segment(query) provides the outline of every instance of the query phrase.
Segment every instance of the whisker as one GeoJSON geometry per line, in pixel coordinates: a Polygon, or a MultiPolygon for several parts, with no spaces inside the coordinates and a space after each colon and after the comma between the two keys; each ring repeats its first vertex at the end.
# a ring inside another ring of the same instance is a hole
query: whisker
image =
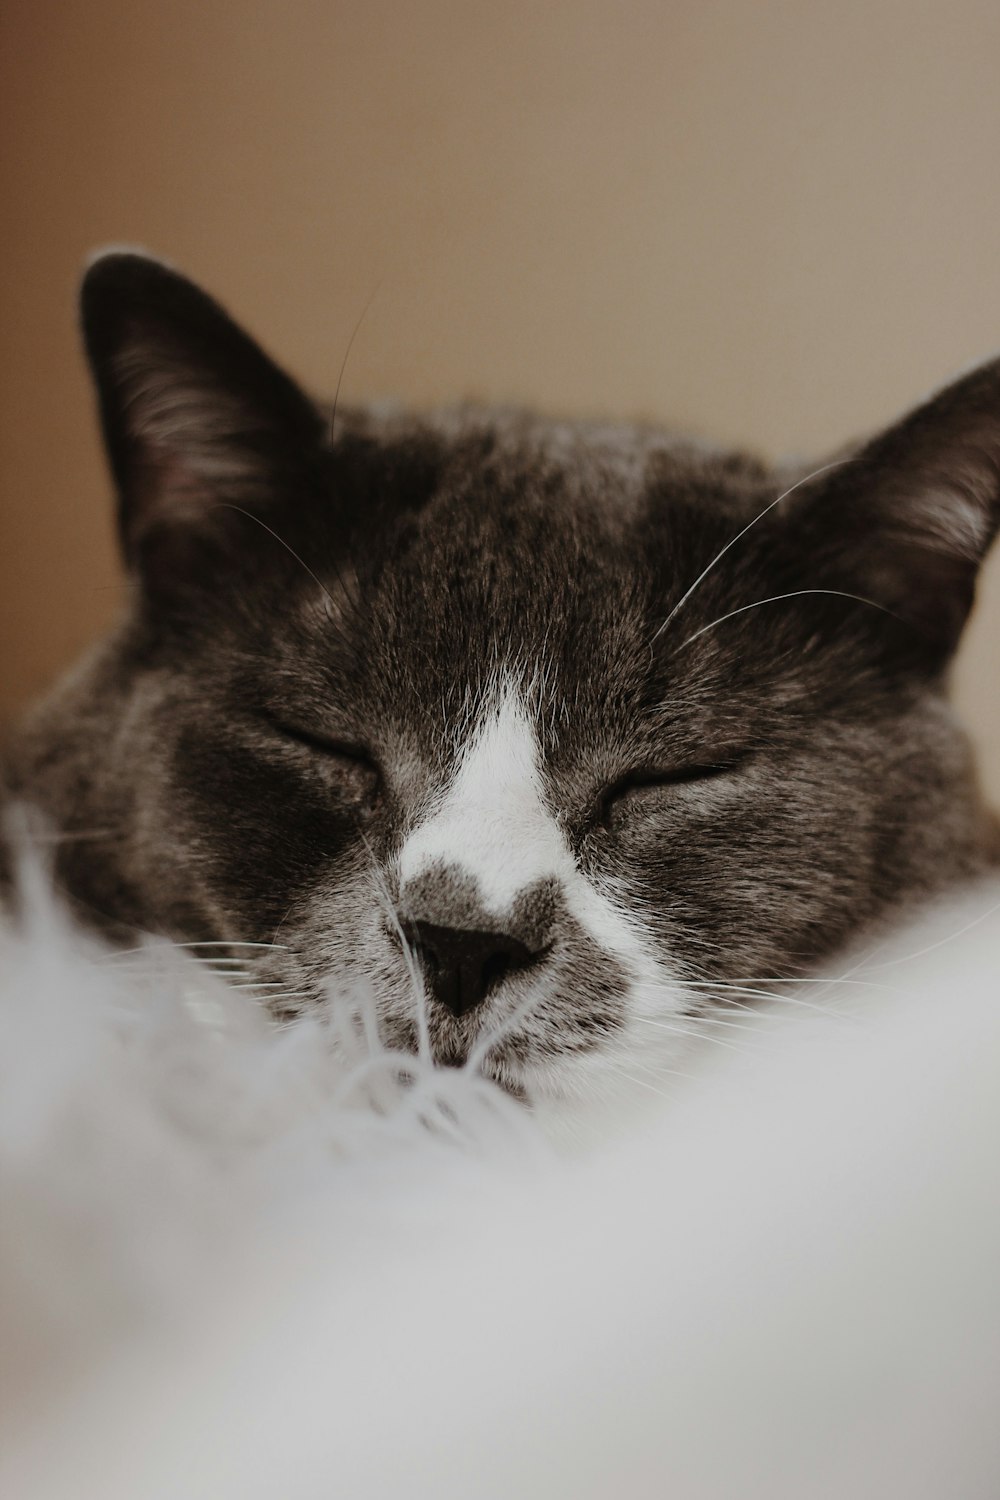
{"type": "MultiPolygon", "coordinates": [[[[737,1051],[742,1050],[735,1044],[727,1041],[723,1038],[710,1035],[695,1027],[690,1028],[680,1027],[669,1023],[646,1017],[633,1017],[636,1022],[647,1025],[659,1030],[687,1039],[704,1040],[729,1050],[737,1051]]],[[[753,1028],[741,1028],[749,1031],[753,1028]]]]}
{"type": "Polygon", "coordinates": [[[704,991],[706,1000],[715,1000],[722,1006],[736,1005],[734,996],[784,1005],[797,1005],[846,1021],[859,1021],[861,1017],[842,1007],[823,1006],[814,1001],[807,1001],[798,996],[792,996],[764,986],[784,984],[806,984],[820,997],[825,996],[830,988],[838,984],[863,988],[874,988],[892,992],[893,987],[881,981],[870,981],[863,979],[853,979],[848,976],[828,979],[818,976],[814,978],[765,978],[758,980],[735,981],[700,979],[687,979],[683,982],[691,989],[704,991]]]}
{"type": "Polygon", "coordinates": [[[366,848],[376,889],[382,901],[385,914],[392,925],[400,944],[413,995],[418,1037],[418,1054],[425,1062],[431,1059],[430,1035],[425,992],[410,945],[400,921],[398,913],[370,843],[362,829],[360,833],[366,848]]]}
{"type": "MultiPolygon", "coordinates": [[[[609,1071],[628,1082],[648,1090],[662,1098],[669,1100],[672,1095],[641,1078],[636,1077],[624,1069],[616,1062],[609,1060],[605,1063],[609,1071]]],[[[656,1069],[657,1077],[661,1075],[678,1077],[686,1081],[692,1081],[697,1075],[685,1071],[663,1067],[656,1069]]]]}
{"type": "Polygon", "coordinates": [[[738,993],[752,1000],[805,1009],[811,1012],[848,1024],[861,1024],[861,1017],[847,1010],[825,1006],[796,997],[757,990],[748,989],[734,991],[718,998],[720,1006],[744,1010],[756,1014],[760,1013],[757,1005],[748,1005],[732,996],[738,993]]]}
{"type": "MultiPolygon", "coordinates": [[[[987,910],[944,937],[925,947],[869,967],[873,971],[894,967],[924,956],[959,938],[996,914],[1000,909],[1000,903],[996,903],[987,910]]],[[[872,952],[877,953],[887,945],[883,944],[872,952]]],[[[851,969],[850,973],[857,972],[851,969]]]]}
{"type": "MultiPolygon", "coordinates": [[[[261,1000],[270,1005],[275,1002],[299,999],[314,999],[309,990],[279,990],[260,995],[261,1000]]],[[[256,994],[263,986],[248,984],[229,986],[234,990],[256,994]]]]}
{"type": "Polygon", "coordinates": [[[868,605],[881,611],[904,623],[903,617],[877,601],[846,591],[823,588],[809,588],[789,592],[759,600],[731,611],[697,630],[677,647],[672,654],[673,656],[709,631],[726,622],[744,613],[768,604],[811,595],[823,595],[844,598],[868,605]]]}
{"type": "Polygon", "coordinates": [[[352,348],[359,331],[372,303],[382,284],[381,277],[370,293],[356,321],[347,343],[337,380],[329,417],[327,432],[327,445],[332,447],[335,434],[335,422],[342,380],[352,348]]]}
{"type": "Polygon", "coordinates": [[[265,942],[254,942],[238,940],[220,940],[178,942],[152,937],[147,943],[128,949],[118,949],[108,957],[112,960],[136,954],[147,954],[165,946],[172,950],[184,951],[218,947],[227,948],[251,948],[288,950],[285,945],[265,942]]]}
{"type": "Polygon", "coordinates": [[[28,838],[32,846],[48,846],[123,837],[122,830],[114,828],[99,828],[95,829],[78,829],[72,830],[32,829],[28,838]]]}
{"type": "Polygon", "coordinates": [[[707,993],[697,997],[700,1003],[709,1003],[716,1000],[720,1005],[730,1003],[732,996],[739,996],[759,1000],[775,1000],[796,1003],[795,997],[783,996],[777,992],[755,986],[731,984],[714,986],[709,984],[704,987],[707,993]]]}
{"type": "Polygon", "coordinates": [[[275,539],[299,564],[317,586],[326,600],[331,618],[336,618],[338,611],[332,596],[315,573],[284,538],[258,516],[242,507],[230,502],[220,502],[219,507],[235,511],[257,523],[261,528],[275,539]]]}
{"type": "Polygon", "coordinates": [[[801,478],[770,502],[727,542],[702,571],[674,606],[652,637],[650,646],[660,637],[707,576],[737,542],[784,500],[803,485],[833,469],[855,461],[852,457],[834,461],[812,471],[801,478]]]}
{"type": "Polygon", "coordinates": [[[689,987],[708,987],[719,988],[784,984],[800,984],[825,987],[835,984],[845,984],[867,988],[894,989],[882,981],[871,981],[846,977],[829,978],[825,976],[799,977],[766,976],[760,977],[748,976],[738,980],[727,981],[704,979],[700,980],[688,979],[682,982],[689,987]]]}
{"type": "Polygon", "coordinates": [[[286,945],[271,942],[227,939],[203,941],[185,944],[177,944],[173,946],[205,948],[223,947],[238,948],[280,949],[287,951],[286,945]]]}
{"type": "Polygon", "coordinates": [[[287,908],[280,919],[272,935],[270,946],[283,946],[277,944],[276,940],[282,928],[295,906],[294,900],[287,908]]]}
{"type": "Polygon", "coordinates": [[[493,1047],[529,1014],[537,1002],[539,996],[531,990],[506,1016],[491,1025],[489,1029],[482,1032],[470,1051],[464,1065],[465,1071],[478,1072],[493,1047]]]}
{"type": "Polygon", "coordinates": [[[285,984],[284,980],[257,980],[245,975],[245,982],[229,985],[233,990],[282,990],[285,984]]]}
{"type": "Polygon", "coordinates": [[[773,1023],[778,1020],[778,1016],[763,1009],[757,1010],[748,1007],[744,1014],[755,1017],[752,1024],[733,1020],[708,1011],[698,1013],[696,1018],[699,1026],[707,1025],[754,1034],[760,1034],[762,1024],[769,1022],[773,1023]]]}

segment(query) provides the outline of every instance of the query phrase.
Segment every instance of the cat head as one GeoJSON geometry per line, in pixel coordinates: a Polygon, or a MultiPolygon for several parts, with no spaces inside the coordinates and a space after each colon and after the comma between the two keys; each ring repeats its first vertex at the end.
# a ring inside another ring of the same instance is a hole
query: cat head
{"type": "Polygon", "coordinates": [[[965,742],[944,700],[943,683],[1000,510],[1000,362],[977,369],[867,444],[818,469],[778,469],[641,428],[547,421],[519,413],[468,410],[422,417],[381,410],[333,412],[312,402],[211,299],[183,278],[142,256],[115,254],[96,262],[83,285],[83,322],[118,499],[122,547],[134,588],[130,618],[99,667],[104,736],[91,755],[90,781],[118,826],[113,914],[192,940],[229,943],[283,1012],[321,1002],[328,982],[373,986],[385,1040],[459,1064],[472,1056],[510,1088],[532,1095],[588,1088],[619,1073],[632,1077],[685,1039],[710,1004],[745,1001],[767,980],[799,974],[888,904],[975,868],[984,843],[965,742]]]}

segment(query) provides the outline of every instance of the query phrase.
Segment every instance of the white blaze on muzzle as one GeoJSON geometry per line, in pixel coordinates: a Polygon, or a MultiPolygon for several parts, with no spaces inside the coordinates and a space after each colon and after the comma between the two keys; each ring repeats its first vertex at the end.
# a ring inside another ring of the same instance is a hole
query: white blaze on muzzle
{"type": "Polygon", "coordinates": [[[441,866],[460,872],[474,882],[482,908],[502,919],[523,891],[543,880],[570,886],[577,872],[572,853],[544,799],[536,733],[523,701],[514,689],[508,689],[490,714],[479,724],[437,809],[409,835],[399,854],[400,900],[405,907],[407,885],[441,866]]]}
{"type": "MultiPolygon", "coordinates": [[[[519,897],[546,884],[550,898],[604,950],[625,965],[635,983],[669,974],[633,915],[606,890],[599,889],[578,866],[567,839],[545,801],[537,733],[524,701],[516,689],[509,686],[477,727],[436,810],[412,831],[401,849],[398,860],[400,908],[406,913],[408,891],[423,887],[419,917],[447,925],[465,925],[461,919],[454,923],[447,894],[441,911],[428,910],[423,895],[436,872],[467,880],[474,886],[479,927],[487,915],[500,931],[505,930],[519,897]]],[[[450,885],[446,879],[439,888],[446,893],[450,885]]]]}

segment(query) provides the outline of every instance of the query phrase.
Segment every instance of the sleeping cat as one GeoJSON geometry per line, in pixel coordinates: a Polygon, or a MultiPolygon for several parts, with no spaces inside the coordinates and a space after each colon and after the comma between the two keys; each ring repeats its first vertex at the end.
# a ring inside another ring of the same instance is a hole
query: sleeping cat
{"type": "Polygon", "coordinates": [[[532,1098],[584,1092],[751,987],[801,975],[880,914],[977,873],[996,857],[996,830],[978,795],[968,744],[946,701],[946,673],[971,605],[977,571],[1000,520],[1000,360],[970,373],[880,436],[818,469],[779,469],[641,427],[551,421],[516,412],[468,409],[430,416],[317,407],[200,289],[150,258],[112,253],[94,263],[83,285],[83,324],[118,501],[132,600],[119,629],[36,710],[10,751],[12,784],[61,830],[57,872],[82,914],[116,936],[145,929],[231,955],[283,1016],[322,1001],[328,979],[373,986],[385,1041],[456,1065],[471,1059],[512,1092],[532,1098]]]}

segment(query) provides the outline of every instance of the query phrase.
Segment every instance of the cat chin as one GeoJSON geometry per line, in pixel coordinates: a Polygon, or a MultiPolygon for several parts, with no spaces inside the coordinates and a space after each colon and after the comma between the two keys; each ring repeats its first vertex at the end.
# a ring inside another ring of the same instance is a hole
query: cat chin
{"type": "MultiPolygon", "coordinates": [[[[383,1045],[396,1053],[419,1054],[426,1048],[435,1066],[476,1072],[502,1088],[506,1094],[540,1113],[565,1111],[589,1122],[634,1115],[637,1097],[640,1108],[663,1097],[663,1080],[683,1071],[683,1056],[702,1039],[703,1029],[692,1017],[699,1000],[668,964],[647,959],[642,974],[629,976],[623,989],[616,984],[602,985],[568,961],[549,979],[524,988],[514,982],[489,999],[486,1010],[452,1017],[427,993],[416,974],[401,966],[397,951],[370,965],[367,989],[377,1014],[377,1029],[383,1045]]],[[[340,992],[343,984],[333,980],[330,993],[340,992]]]]}
{"type": "Polygon", "coordinates": [[[656,1063],[625,1046],[616,1044],[587,1054],[537,1060],[488,1075],[524,1104],[551,1141],[564,1148],[592,1148],[634,1130],[646,1117],[665,1108],[669,1087],[679,1076],[687,1076],[680,1062],[677,1068],[656,1063]]]}
{"type": "Polygon", "coordinates": [[[626,1076],[600,1058],[587,1058],[558,1064],[543,1064],[525,1069],[522,1093],[516,1094],[549,1141],[564,1152],[596,1150],[641,1128],[644,1121],[663,1111],[666,1095],[662,1084],[644,1083],[637,1073],[626,1076]]]}

